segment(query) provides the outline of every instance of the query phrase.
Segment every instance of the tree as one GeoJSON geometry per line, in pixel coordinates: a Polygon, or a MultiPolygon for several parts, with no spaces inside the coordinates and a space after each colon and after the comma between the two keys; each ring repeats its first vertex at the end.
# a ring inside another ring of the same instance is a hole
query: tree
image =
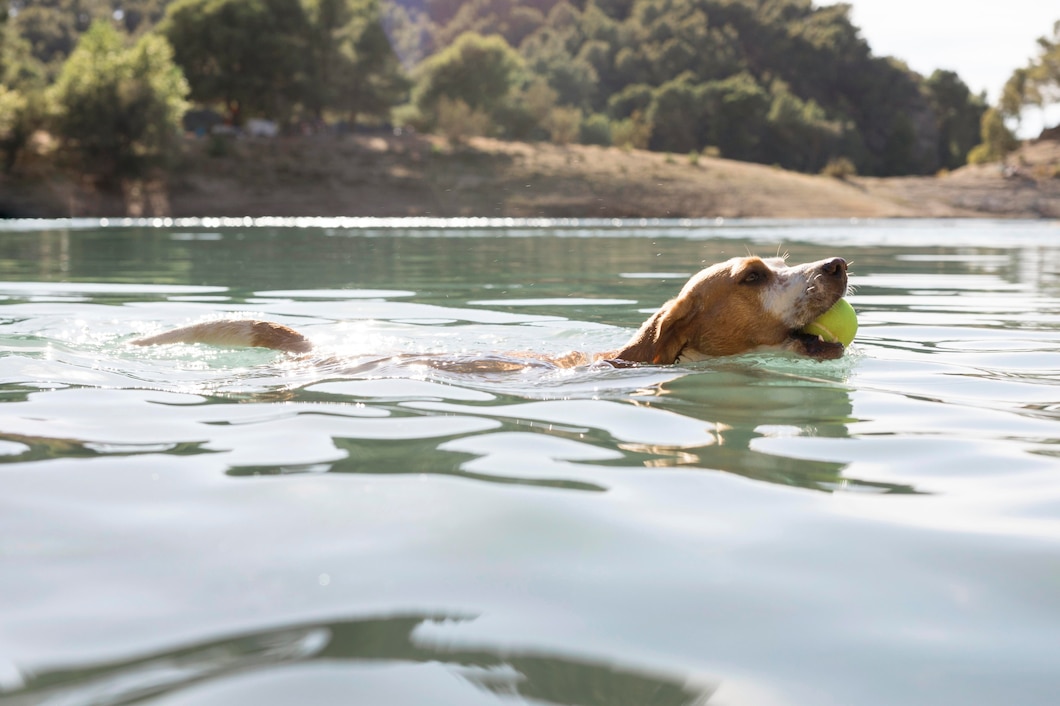
{"type": "Polygon", "coordinates": [[[705,108],[702,88],[694,83],[695,77],[690,71],[664,84],[654,92],[648,118],[653,126],[653,136],[651,147],[656,150],[678,153],[697,151],[704,146],[700,128],[705,124],[705,108]]]}
{"type": "Polygon", "coordinates": [[[31,55],[46,69],[49,80],[53,78],[76,45],[81,34],[86,31],[94,19],[103,17],[107,10],[102,0],[23,0],[10,3],[17,11],[10,19],[16,34],[27,44],[31,55]]]}
{"type": "Polygon", "coordinates": [[[981,143],[971,150],[968,156],[968,163],[977,164],[1000,161],[1018,146],[1018,142],[1015,137],[1005,124],[1000,112],[991,108],[984,112],[981,123],[981,143]]]}
{"type": "MultiPolygon", "coordinates": [[[[829,157],[838,151],[840,130],[837,124],[828,120],[824,110],[812,99],[806,102],[790,91],[786,83],[776,80],[771,87],[772,95],[761,158],[763,162],[778,164],[786,168],[807,172],[817,172],[826,165],[829,157]]],[[[852,161],[846,156],[847,162],[853,167],[852,161]]]]}
{"type": "Polygon", "coordinates": [[[479,110],[491,115],[500,108],[513,89],[522,82],[523,61],[507,42],[500,36],[486,37],[470,32],[459,37],[453,45],[425,60],[419,67],[417,87],[414,100],[423,115],[432,116],[441,97],[465,103],[472,111],[479,110]]]}
{"type": "Polygon", "coordinates": [[[741,73],[721,81],[710,82],[704,86],[704,101],[707,107],[706,114],[707,144],[719,147],[724,156],[732,159],[760,161],[760,142],[765,129],[771,104],[770,96],[749,73],[741,73]]]}
{"type": "Polygon", "coordinates": [[[25,141],[21,133],[20,124],[26,109],[26,99],[19,92],[7,89],[0,84],[0,156],[3,162],[3,172],[8,173],[12,172],[18,153],[25,141]]]}
{"type": "Polygon", "coordinates": [[[125,48],[123,37],[107,21],[97,21],[81,38],[76,48],[64,65],[56,82],[48,91],[53,107],[52,127],[83,171],[96,176],[106,185],[120,178],[143,176],[151,167],[159,165],[179,147],[180,120],[186,108],[187,85],[180,70],[173,61],[172,50],[162,37],[146,34],[130,49],[125,48]]]}
{"type": "MultiPolygon", "coordinates": [[[[606,114],[623,131],[635,111],[652,129],[652,148],[683,152],[685,146],[715,145],[728,157],[768,161],[817,172],[831,158],[842,154],[852,160],[861,174],[930,173],[959,163],[975,135],[982,106],[976,97],[963,92],[957,75],[940,75],[933,84],[893,57],[875,57],[852,20],[849,3],[821,4],[808,0],[470,0],[392,0],[411,21],[396,26],[415,26],[416,47],[427,47],[428,64],[450,50],[432,50],[464,32],[503,36],[519,53],[529,75],[544,78],[557,94],[557,105],[580,107],[585,115],[606,114]],[[699,118],[691,119],[684,106],[698,105],[699,118]],[[413,18],[428,17],[432,27],[423,29],[413,18]],[[779,95],[772,87],[785,85],[779,95]]],[[[416,89],[421,108],[432,102],[428,86],[416,89]]],[[[501,118],[526,118],[514,109],[502,117],[491,111],[497,124],[507,126],[501,118]]],[[[399,36],[406,56],[405,30],[399,36]]]]}
{"type": "Polygon", "coordinates": [[[112,0],[113,9],[112,16],[121,23],[127,33],[131,35],[143,34],[152,29],[164,16],[169,0],[112,0]]]}
{"type": "Polygon", "coordinates": [[[1004,87],[1000,105],[1001,112],[1008,116],[1018,118],[1023,107],[1033,105],[1043,108],[1050,104],[1060,101],[1060,19],[1052,27],[1052,37],[1045,36],[1038,38],[1039,55],[1030,61],[1026,68],[1017,69],[1004,87]]]}
{"type": "Polygon", "coordinates": [[[175,58],[187,77],[193,100],[204,104],[219,103],[225,106],[235,124],[241,124],[246,117],[260,116],[286,121],[303,95],[307,71],[306,49],[307,21],[300,0],[176,0],[168,9],[160,30],[172,45],[175,58]]]}
{"type": "Polygon", "coordinates": [[[595,97],[598,79],[595,69],[588,61],[579,57],[572,57],[567,48],[563,34],[550,28],[536,34],[525,42],[522,53],[531,72],[546,79],[550,87],[556,91],[558,104],[585,107],[591,105],[595,97]]]}
{"type": "Polygon", "coordinates": [[[308,19],[310,71],[305,98],[308,109],[320,119],[326,110],[342,113],[353,123],[358,113],[384,119],[392,107],[403,100],[408,92],[409,84],[384,29],[377,0],[308,0],[308,19]]]}
{"type": "Polygon", "coordinates": [[[985,99],[973,96],[967,86],[955,72],[936,70],[926,82],[926,86],[931,96],[931,102],[939,125],[938,158],[940,166],[947,169],[954,169],[965,164],[968,152],[978,143],[981,118],[986,109],[985,99]]]}

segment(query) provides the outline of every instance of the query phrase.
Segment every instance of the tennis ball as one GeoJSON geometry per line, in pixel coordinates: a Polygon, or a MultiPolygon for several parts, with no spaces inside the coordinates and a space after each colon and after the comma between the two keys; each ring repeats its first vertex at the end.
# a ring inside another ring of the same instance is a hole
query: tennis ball
{"type": "Polygon", "coordinates": [[[839,299],[830,309],[802,329],[803,333],[818,335],[827,342],[840,342],[845,347],[849,346],[855,336],[858,326],[856,314],[852,306],[844,299],[839,299]]]}

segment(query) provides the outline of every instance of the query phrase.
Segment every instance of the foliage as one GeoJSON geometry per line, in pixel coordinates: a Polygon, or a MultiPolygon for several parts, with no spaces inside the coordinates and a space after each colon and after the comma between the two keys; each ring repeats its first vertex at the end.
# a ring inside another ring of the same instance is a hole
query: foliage
{"type": "Polygon", "coordinates": [[[42,92],[31,88],[25,91],[8,89],[0,85],[0,159],[4,173],[10,173],[14,170],[19,157],[28,144],[33,133],[44,126],[46,118],[46,110],[45,99],[42,92]]]}
{"type": "Polygon", "coordinates": [[[980,164],[1000,161],[1018,146],[1018,141],[1004,123],[1003,117],[999,111],[991,108],[984,112],[981,123],[981,143],[972,149],[968,156],[968,162],[972,164],[980,164]]]}
{"type": "Polygon", "coordinates": [[[483,110],[471,108],[464,100],[453,100],[446,96],[441,96],[436,106],[436,125],[439,132],[452,144],[460,144],[466,142],[468,138],[488,134],[491,129],[491,122],[489,117],[483,110]]]}
{"type": "MultiPolygon", "coordinates": [[[[874,57],[844,3],[820,6],[809,0],[83,0],[81,0],[12,0],[6,31],[0,33],[0,84],[17,91],[51,82],[92,19],[107,19],[134,37],[160,31],[169,41],[197,103],[226,107],[236,124],[256,115],[287,123],[303,117],[386,120],[398,105],[404,120],[426,129],[438,129],[441,98],[448,98],[447,119],[460,112],[459,103],[488,119],[490,134],[521,139],[548,139],[557,107],[579,110],[583,116],[577,139],[598,143],[635,144],[676,153],[698,153],[709,146],[728,156],[817,173],[834,158],[847,157],[863,175],[930,173],[959,166],[975,141],[986,103],[950,71],[923,78],[895,59],[874,57]]],[[[1005,116],[1060,98],[1060,25],[1052,37],[1039,39],[1040,55],[1006,84],[1000,107],[1005,116]]]]}
{"type": "Polygon", "coordinates": [[[823,175],[838,179],[844,179],[857,175],[855,164],[847,157],[840,156],[835,158],[830,159],[821,172],[823,175]]]}
{"type": "MultiPolygon", "coordinates": [[[[543,0],[519,3],[513,0],[396,0],[407,27],[417,26],[418,48],[425,53],[416,91],[422,111],[436,94],[429,66],[450,53],[464,32],[492,35],[519,53],[528,76],[543,79],[556,94],[556,105],[578,107],[585,115],[608,114],[625,142],[634,123],[624,121],[639,112],[641,128],[650,124],[651,149],[687,152],[717,145],[726,156],[818,172],[833,156],[846,155],[865,174],[932,173],[942,166],[957,166],[973,137],[983,106],[954,76],[938,76],[933,84],[895,60],[875,58],[851,18],[848,4],[817,7],[808,0],[543,0]]],[[[537,134],[526,127],[527,110],[489,110],[501,135],[537,134]]],[[[453,95],[475,105],[474,97],[458,92],[453,95]]]]}
{"type": "Polygon", "coordinates": [[[309,112],[319,119],[328,111],[344,114],[352,124],[359,114],[384,119],[391,107],[405,99],[410,85],[383,29],[378,0],[307,0],[307,34],[308,80],[303,92],[303,102],[309,112]]]}
{"type": "Polygon", "coordinates": [[[630,117],[611,122],[610,130],[612,144],[627,149],[648,149],[653,131],[653,126],[651,122],[643,117],[639,112],[635,111],[630,117]]]}
{"type": "Polygon", "coordinates": [[[88,0],[24,0],[11,5],[16,11],[10,21],[14,31],[25,42],[31,56],[45,71],[49,79],[53,79],[62,64],[74,49],[81,34],[86,31],[94,18],[102,16],[103,2],[88,0]]]}
{"type": "Polygon", "coordinates": [[[517,52],[500,36],[486,37],[472,33],[465,33],[451,46],[425,60],[419,67],[414,99],[423,116],[436,115],[440,99],[464,102],[472,111],[480,111],[489,116],[500,109],[509,96],[522,80],[523,63],[517,52]]]}
{"type": "Polygon", "coordinates": [[[589,145],[610,146],[612,143],[611,126],[608,118],[604,115],[597,113],[588,116],[584,118],[580,127],[579,138],[579,142],[589,145]]]}
{"type": "Polygon", "coordinates": [[[0,85],[0,155],[3,161],[3,171],[8,174],[13,169],[19,150],[26,140],[22,138],[20,127],[22,121],[21,117],[26,111],[26,99],[22,94],[16,91],[7,89],[0,85]]]}
{"type": "MultiPolygon", "coordinates": [[[[767,128],[764,138],[764,153],[778,156],[777,164],[787,168],[808,172],[818,171],[826,161],[830,155],[840,150],[841,130],[837,124],[829,120],[823,108],[813,99],[805,101],[790,91],[784,82],[775,82],[771,92],[772,99],[767,119],[767,128]]],[[[848,157],[840,157],[845,161],[853,167],[853,161],[848,157]]]]}
{"type": "Polygon", "coordinates": [[[1018,117],[1023,107],[1031,105],[1043,107],[1060,101],[1060,19],[1052,26],[1052,36],[1043,36],[1038,39],[1038,56],[1030,60],[1026,67],[1016,69],[1004,87],[999,107],[1002,114],[1008,117],[1018,117]]]}
{"type": "Polygon", "coordinates": [[[706,84],[704,94],[708,118],[706,144],[718,145],[726,158],[765,162],[759,145],[767,123],[770,100],[769,93],[757,83],[752,75],[745,72],[722,80],[706,84]]]}
{"type": "Polygon", "coordinates": [[[700,85],[694,83],[694,75],[688,72],[664,84],[653,93],[648,113],[648,117],[654,128],[653,132],[654,138],[650,146],[657,150],[679,152],[694,150],[703,143],[703,132],[709,131],[709,112],[706,103],[706,90],[700,85]]]}
{"type": "Polygon", "coordinates": [[[173,62],[172,51],[163,38],[146,34],[132,48],[126,48],[122,36],[108,23],[99,20],[84,34],[48,94],[53,106],[52,125],[84,172],[95,175],[105,182],[128,176],[141,176],[151,167],[159,165],[172,155],[179,143],[181,117],[186,108],[187,85],[179,69],[173,62]]]}
{"type": "Polygon", "coordinates": [[[981,119],[986,109],[985,99],[973,96],[965,83],[954,72],[937,70],[927,79],[926,86],[929,91],[939,127],[938,152],[938,161],[941,168],[954,169],[964,164],[969,150],[978,143],[981,119]]]}
{"type": "Polygon", "coordinates": [[[221,103],[230,111],[234,123],[241,124],[246,117],[260,116],[283,120],[290,116],[306,79],[307,67],[305,47],[301,39],[307,34],[307,19],[298,0],[178,0],[170,5],[160,29],[173,47],[176,61],[183,70],[191,89],[191,98],[201,103],[221,103]]]}
{"type": "Polygon", "coordinates": [[[548,125],[551,141],[558,145],[565,145],[575,142],[579,135],[582,121],[582,111],[578,108],[566,106],[554,107],[548,120],[548,125]]]}

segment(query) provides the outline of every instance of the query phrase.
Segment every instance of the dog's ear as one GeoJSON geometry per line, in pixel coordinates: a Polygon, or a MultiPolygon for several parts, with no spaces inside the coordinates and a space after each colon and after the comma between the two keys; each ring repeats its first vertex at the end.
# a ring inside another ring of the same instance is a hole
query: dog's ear
{"type": "Polygon", "coordinates": [[[693,308],[690,297],[678,297],[666,303],[645,322],[629,342],[616,354],[616,358],[623,361],[667,365],[675,363],[682,350],[688,342],[688,325],[693,313],[693,308]]]}

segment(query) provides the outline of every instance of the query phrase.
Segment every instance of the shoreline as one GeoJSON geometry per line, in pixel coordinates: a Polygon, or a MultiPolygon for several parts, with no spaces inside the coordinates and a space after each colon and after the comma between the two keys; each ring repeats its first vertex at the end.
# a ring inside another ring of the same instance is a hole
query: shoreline
{"type": "Polygon", "coordinates": [[[507,142],[481,137],[455,147],[433,136],[354,135],[240,139],[221,143],[223,156],[216,156],[218,142],[188,137],[181,160],[162,180],[124,183],[121,193],[103,193],[80,185],[65,175],[49,170],[42,159],[29,164],[24,179],[0,179],[0,213],[7,217],[300,217],[651,218],[1060,218],[1060,142],[1043,140],[1027,144],[1002,164],[967,166],[948,174],[926,177],[832,177],[794,173],[770,166],[695,155],[674,155],[609,147],[507,142]]]}

